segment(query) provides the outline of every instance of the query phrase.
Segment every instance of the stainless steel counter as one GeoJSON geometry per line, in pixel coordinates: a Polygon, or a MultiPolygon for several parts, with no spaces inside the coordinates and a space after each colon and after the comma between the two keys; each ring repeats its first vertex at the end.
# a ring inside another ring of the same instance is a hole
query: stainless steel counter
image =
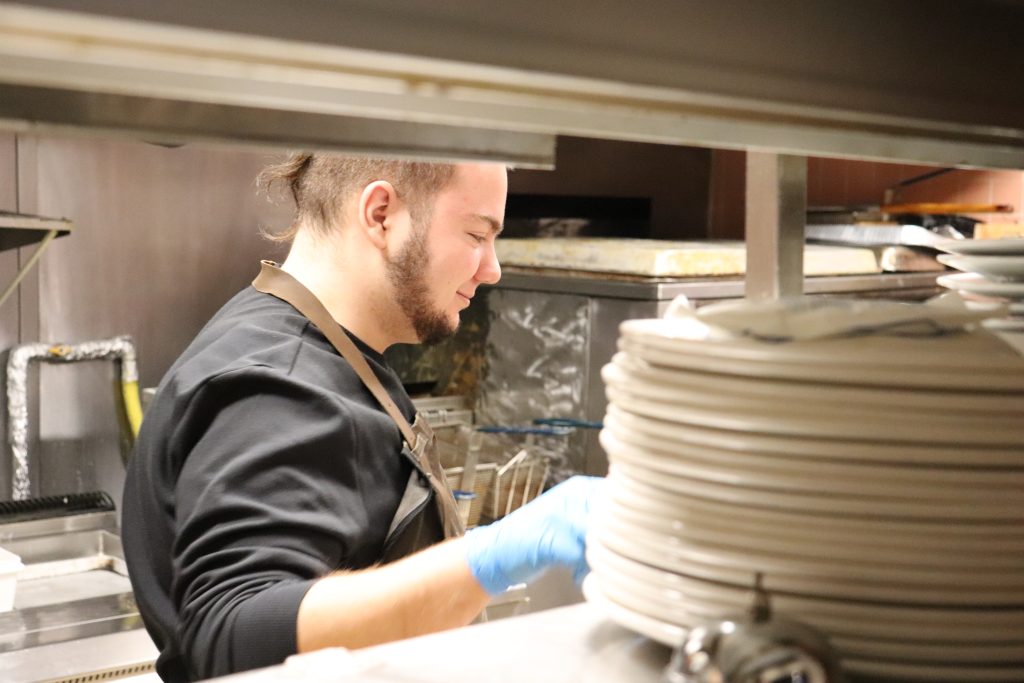
{"type": "Polygon", "coordinates": [[[150,638],[140,624],[138,628],[122,632],[105,634],[4,653],[0,657],[0,670],[3,680],[8,683],[70,683],[88,680],[96,682],[151,672],[158,653],[150,638]]]}
{"type": "Polygon", "coordinates": [[[224,678],[235,683],[261,683],[273,681],[351,681],[355,683],[401,682],[442,683],[521,683],[525,681],[551,683],[640,683],[658,681],[670,655],[670,650],[606,620],[594,605],[580,604],[387,644],[354,652],[330,651],[295,657],[283,665],[224,678]]]}
{"type": "Polygon", "coordinates": [[[107,511],[0,524],[0,545],[21,557],[26,567],[19,573],[13,610],[0,614],[0,679],[10,683],[65,683],[106,680],[152,671],[157,652],[143,626],[130,586],[119,538],[116,533],[116,512],[107,511]]]}
{"type": "MultiPolygon", "coordinates": [[[[680,294],[694,300],[737,298],[744,296],[745,281],[741,278],[652,278],[602,273],[588,273],[547,269],[520,269],[504,268],[499,288],[649,301],[669,301],[680,294]]],[[[809,294],[832,293],[900,292],[902,298],[910,290],[935,291],[937,272],[917,272],[913,273],[891,273],[863,275],[808,277],[804,282],[804,291],[809,294]]]]}

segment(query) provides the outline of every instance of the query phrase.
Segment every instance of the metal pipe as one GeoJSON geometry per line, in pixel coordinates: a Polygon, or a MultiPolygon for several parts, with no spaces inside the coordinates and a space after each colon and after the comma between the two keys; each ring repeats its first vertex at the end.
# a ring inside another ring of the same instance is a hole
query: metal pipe
{"type": "Polygon", "coordinates": [[[776,299],[801,296],[803,292],[803,259],[805,238],[807,161],[805,157],[750,151],[747,155],[746,190],[746,298],[751,299],[776,299]]]}
{"type": "Polygon", "coordinates": [[[12,500],[27,499],[32,491],[28,457],[28,368],[31,361],[58,362],[74,362],[90,360],[114,360],[119,371],[121,392],[126,415],[133,437],[137,434],[138,424],[141,420],[141,410],[138,403],[138,374],[136,350],[130,336],[121,336],[110,339],[84,342],[77,345],[32,343],[12,347],[7,364],[8,439],[12,452],[13,465],[12,480],[12,500]]]}

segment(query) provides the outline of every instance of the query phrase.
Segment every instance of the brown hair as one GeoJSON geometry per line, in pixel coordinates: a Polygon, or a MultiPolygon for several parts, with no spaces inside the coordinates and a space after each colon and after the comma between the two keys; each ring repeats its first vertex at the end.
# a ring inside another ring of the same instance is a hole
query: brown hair
{"type": "Polygon", "coordinates": [[[402,161],[398,160],[308,153],[304,152],[290,155],[285,161],[268,166],[260,174],[256,182],[267,191],[281,182],[289,189],[296,206],[295,220],[286,230],[274,233],[264,231],[264,236],[274,241],[285,242],[294,238],[300,226],[306,225],[323,235],[329,234],[347,198],[377,180],[386,180],[394,186],[399,196],[409,205],[410,215],[414,221],[429,221],[433,197],[448,185],[454,175],[455,166],[451,164],[402,161]]]}

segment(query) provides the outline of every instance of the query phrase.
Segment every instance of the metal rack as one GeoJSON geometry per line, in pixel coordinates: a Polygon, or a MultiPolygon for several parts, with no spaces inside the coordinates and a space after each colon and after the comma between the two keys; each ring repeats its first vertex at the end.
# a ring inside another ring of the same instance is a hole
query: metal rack
{"type": "Polygon", "coordinates": [[[455,494],[464,523],[468,527],[490,522],[510,513],[542,493],[550,475],[550,461],[536,453],[535,442],[537,436],[567,437],[578,427],[590,424],[568,420],[536,419],[532,425],[518,426],[474,426],[473,411],[468,407],[465,397],[421,397],[414,401],[418,411],[425,417],[437,436],[441,460],[450,487],[455,494]],[[522,448],[501,462],[481,462],[481,454],[486,436],[496,434],[523,437],[522,448]]]}

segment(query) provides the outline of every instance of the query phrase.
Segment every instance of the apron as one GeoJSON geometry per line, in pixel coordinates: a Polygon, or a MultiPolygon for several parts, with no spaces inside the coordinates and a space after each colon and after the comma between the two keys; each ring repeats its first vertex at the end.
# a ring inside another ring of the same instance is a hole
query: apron
{"type": "Polygon", "coordinates": [[[258,291],[272,295],[290,304],[319,328],[338,352],[352,367],[360,379],[395,423],[403,437],[403,455],[413,463],[413,469],[389,529],[383,548],[381,560],[386,563],[403,557],[445,539],[462,535],[465,531],[455,500],[440,464],[435,434],[419,413],[411,426],[372,370],[361,352],[314,295],[293,277],[269,261],[261,261],[261,271],[252,284],[258,291]]]}

